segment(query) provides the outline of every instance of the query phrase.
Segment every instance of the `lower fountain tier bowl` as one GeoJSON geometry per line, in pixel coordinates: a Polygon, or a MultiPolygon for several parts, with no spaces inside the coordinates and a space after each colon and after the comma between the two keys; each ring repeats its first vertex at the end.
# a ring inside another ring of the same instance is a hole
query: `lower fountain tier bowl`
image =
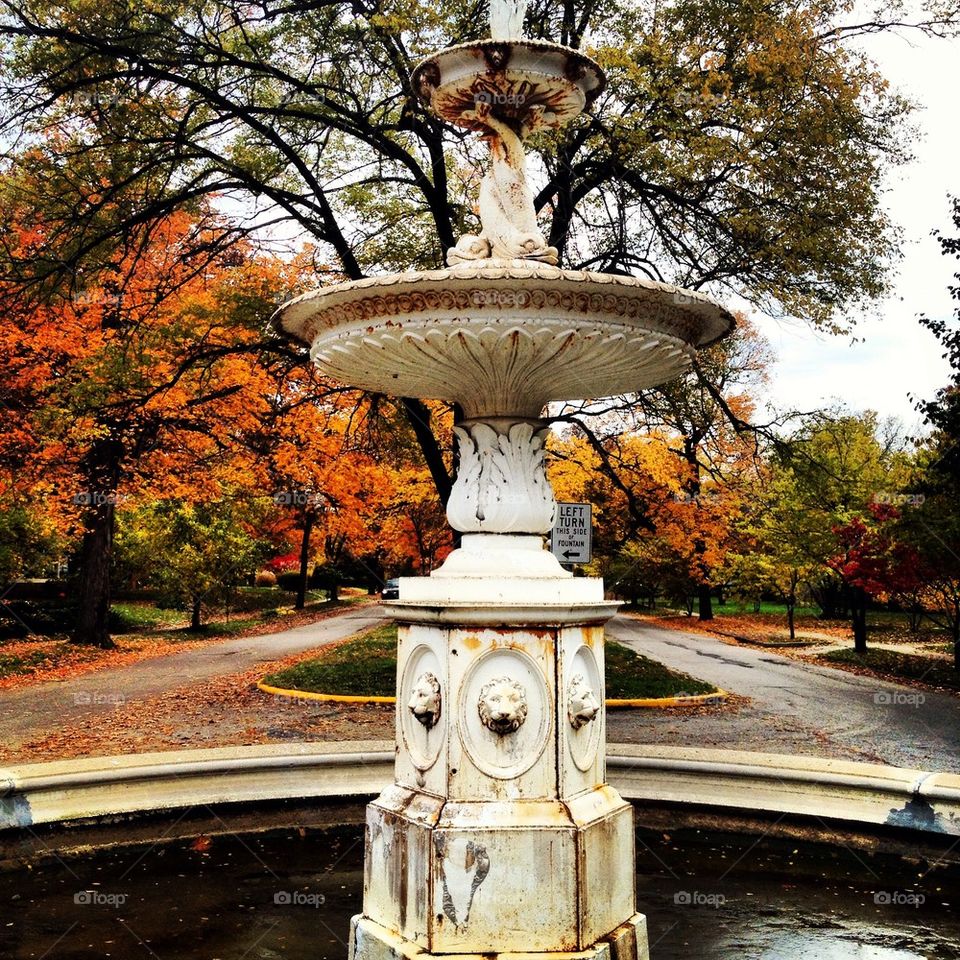
{"type": "Polygon", "coordinates": [[[603,72],[593,60],[576,50],[544,41],[505,41],[485,40],[454,46],[428,57],[416,67],[412,79],[417,94],[439,116],[450,123],[480,131],[486,128],[474,115],[478,105],[488,105],[498,117],[522,123],[533,108],[543,108],[542,121],[546,126],[558,126],[571,120],[592,104],[606,86],[603,72]]]}
{"type": "Polygon", "coordinates": [[[282,331],[311,345],[311,357],[325,374],[345,384],[390,395],[436,399],[460,403],[466,417],[537,417],[548,400],[600,399],[652,387],[687,371],[695,349],[716,341],[731,331],[735,320],[729,312],[705,296],[660,283],[625,276],[566,270],[535,262],[485,260],[442,270],[388,275],[340,284],[306,293],[282,306],[273,321],[282,331]]]}

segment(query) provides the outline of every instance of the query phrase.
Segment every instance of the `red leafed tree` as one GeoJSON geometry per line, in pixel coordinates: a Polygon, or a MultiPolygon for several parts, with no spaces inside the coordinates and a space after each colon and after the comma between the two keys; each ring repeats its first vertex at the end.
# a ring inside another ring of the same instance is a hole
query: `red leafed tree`
{"type": "Polygon", "coordinates": [[[887,504],[870,504],[869,516],[855,516],[846,523],[832,528],[838,542],[838,553],[830,559],[829,566],[837,573],[850,595],[851,616],[855,649],[859,653],[867,652],[867,635],[866,612],[869,599],[886,599],[892,594],[910,591],[915,588],[921,577],[919,554],[913,547],[897,540],[894,534],[894,523],[899,517],[899,511],[887,504]]]}

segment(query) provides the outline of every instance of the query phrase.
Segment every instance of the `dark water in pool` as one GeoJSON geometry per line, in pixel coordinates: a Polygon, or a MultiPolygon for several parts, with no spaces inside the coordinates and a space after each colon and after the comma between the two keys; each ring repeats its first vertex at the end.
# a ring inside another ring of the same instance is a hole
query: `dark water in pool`
{"type": "MultiPolygon", "coordinates": [[[[262,834],[225,835],[110,851],[0,873],[0,956],[5,960],[87,960],[106,957],[163,960],[345,960],[349,918],[361,908],[363,839],[360,827],[331,830],[285,830],[262,834]]],[[[652,960],[960,960],[960,886],[924,864],[894,872],[858,853],[817,858],[748,838],[716,839],[691,845],[657,834],[641,836],[638,846],[638,908],[648,914],[652,960]]]]}

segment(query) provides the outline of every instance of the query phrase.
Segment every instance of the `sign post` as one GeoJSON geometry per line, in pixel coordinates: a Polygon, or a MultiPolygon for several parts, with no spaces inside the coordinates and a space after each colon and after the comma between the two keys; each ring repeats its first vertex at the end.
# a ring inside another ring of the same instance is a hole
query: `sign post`
{"type": "Polygon", "coordinates": [[[551,550],[560,562],[566,564],[588,563],[591,559],[592,543],[592,505],[588,503],[557,503],[556,520],[551,532],[551,550]]]}

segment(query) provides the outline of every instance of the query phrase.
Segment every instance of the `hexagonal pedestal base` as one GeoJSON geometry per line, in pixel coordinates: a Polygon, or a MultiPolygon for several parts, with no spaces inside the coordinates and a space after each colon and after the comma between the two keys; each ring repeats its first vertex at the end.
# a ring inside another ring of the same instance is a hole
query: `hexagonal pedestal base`
{"type": "Polygon", "coordinates": [[[569,800],[455,802],[393,786],[368,806],[364,890],[364,917],[437,955],[516,953],[576,953],[603,939],[635,912],[632,808],[610,786],[601,786],[569,800]]]}
{"type": "Polygon", "coordinates": [[[587,949],[576,952],[529,953],[517,952],[493,954],[431,954],[419,945],[403,938],[361,915],[352,918],[348,960],[428,960],[432,957],[454,960],[634,960],[649,960],[646,920],[642,914],[634,914],[629,920],[587,949]]]}

